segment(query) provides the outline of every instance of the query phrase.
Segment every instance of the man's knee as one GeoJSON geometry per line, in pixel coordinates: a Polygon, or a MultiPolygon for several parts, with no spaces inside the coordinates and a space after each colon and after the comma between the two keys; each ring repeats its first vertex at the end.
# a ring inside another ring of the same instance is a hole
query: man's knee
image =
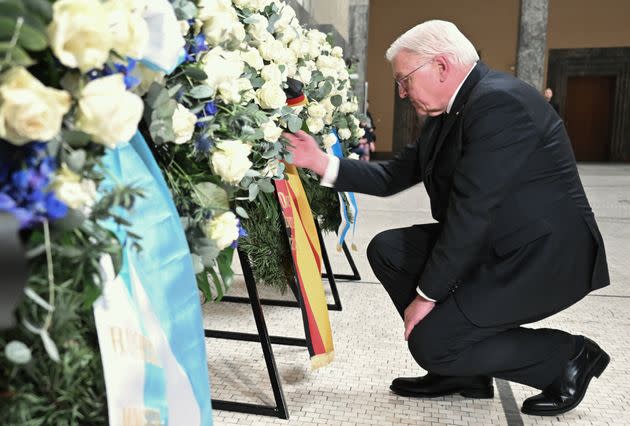
{"type": "Polygon", "coordinates": [[[436,338],[436,334],[422,323],[420,323],[414,329],[409,337],[408,344],[410,352],[418,364],[424,369],[432,373],[442,375],[450,375],[450,364],[457,358],[457,354],[445,345],[444,339],[436,338]]]}
{"type": "Polygon", "coordinates": [[[387,254],[391,250],[388,250],[388,239],[387,235],[388,231],[383,231],[375,236],[370,242],[367,248],[366,255],[369,262],[372,268],[376,273],[376,269],[382,267],[386,260],[387,254]]]}

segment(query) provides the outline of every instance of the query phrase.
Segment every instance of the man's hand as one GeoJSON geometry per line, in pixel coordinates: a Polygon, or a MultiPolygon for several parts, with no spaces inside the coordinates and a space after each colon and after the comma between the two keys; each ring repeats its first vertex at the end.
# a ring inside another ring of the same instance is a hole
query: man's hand
{"type": "Polygon", "coordinates": [[[281,135],[290,142],[288,149],[292,154],[292,163],[298,167],[311,169],[320,176],[324,175],[328,164],[329,158],[320,148],[318,144],[312,136],[305,132],[300,130],[294,134],[285,132],[281,135]]]}
{"type": "Polygon", "coordinates": [[[408,340],[409,336],[416,325],[428,315],[435,306],[435,302],[429,301],[418,295],[409,305],[404,312],[404,321],[405,331],[404,336],[406,341],[408,340]]]}

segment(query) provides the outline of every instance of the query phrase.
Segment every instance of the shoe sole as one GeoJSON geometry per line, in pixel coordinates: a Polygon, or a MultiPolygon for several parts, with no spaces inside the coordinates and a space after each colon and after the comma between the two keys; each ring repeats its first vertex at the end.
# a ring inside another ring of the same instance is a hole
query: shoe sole
{"type": "Polygon", "coordinates": [[[408,397],[412,397],[424,399],[428,399],[459,394],[461,396],[466,398],[475,399],[490,399],[494,398],[494,390],[470,389],[461,390],[457,390],[449,392],[444,392],[428,394],[422,394],[410,391],[395,389],[390,386],[390,390],[395,394],[401,396],[408,397]]]}
{"type": "Polygon", "coordinates": [[[521,408],[521,412],[526,415],[545,416],[555,416],[563,414],[577,407],[583,399],[593,377],[599,378],[600,376],[607,367],[610,361],[610,356],[606,353],[602,351],[602,353],[589,373],[589,374],[582,392],[573,404],[558,410],[538,411],[521,408]]]}

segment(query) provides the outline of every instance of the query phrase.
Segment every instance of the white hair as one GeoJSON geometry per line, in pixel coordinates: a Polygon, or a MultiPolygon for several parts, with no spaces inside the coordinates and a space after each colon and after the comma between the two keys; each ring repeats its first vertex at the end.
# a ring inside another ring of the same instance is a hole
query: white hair
{"type": "Polygon", "coordinates": [[[423,57],[428,58],[440,55],[446,55],[450,57],[453,62],[461,66],[469,66],[479,60],[478,53],[473,45],[459,30],[456,25],[448,21],[436,20],[431,20],[422,23],[410,29],[393,42],[385,54],[388,61],[392,62],[395,56],[404,50],[417,54],[423,57]]]}

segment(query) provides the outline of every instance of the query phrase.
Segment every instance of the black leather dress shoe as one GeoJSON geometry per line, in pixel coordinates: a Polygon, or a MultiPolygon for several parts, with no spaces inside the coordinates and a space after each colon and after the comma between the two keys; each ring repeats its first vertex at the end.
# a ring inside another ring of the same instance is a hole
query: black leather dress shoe
{"type": "Polygon", "coordinates": [[[525,400],[521,409],[524,414],[544,416],[553,416],[561,414],[573,409],[582,401],[592,377],[599,377],[608,365],[610,358],[597,344],[588,338],[584,338],[584,343],[581,350],[575,358],[568,362],[562,374],[540,394],[525,400]]]}
{"type": "Polygon", "coordinates": [[[491,377],[483,376],[463,377],[441,376],[433,373],[429,373],[423,377],[405,378],[398,378],[393,381],[390,388],[397,395],[421,398],[430,398],[449,395],[456,394],[469,398],[493,398],[494,394],[494,390],[491,377]]]}

